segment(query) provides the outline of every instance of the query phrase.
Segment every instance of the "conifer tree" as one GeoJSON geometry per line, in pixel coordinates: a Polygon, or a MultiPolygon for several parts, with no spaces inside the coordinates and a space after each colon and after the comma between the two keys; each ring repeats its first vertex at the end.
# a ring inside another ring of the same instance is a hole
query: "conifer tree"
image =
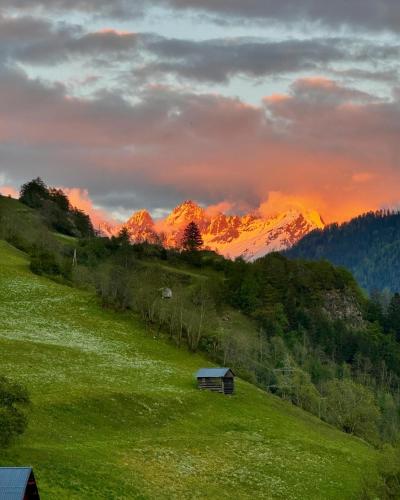
{"type": "Polygon", "coordinates": [[[21,187],[19,200],[23,203],[33,208],[38,208],[42,207],[45,200],[50,200],[50,193],[48,187],[40,177],[39,177],[29,182],[26,183],[21,187]]]}
{"type": "Polygon", "coordinates": [[[192,221],[188,225],[185,229],[183,235],[181,242],[181,245],[184,250],[191,251],[199,250],[203,245],[203,240],[199,229],[196,223],[192,221]]]}
{"type": "Polygon", "coordinates": [[[117,237],[116,239],[120,247],[121,246],[129,246],[130,244],[130,237],[128,229],[125,227],[123,227],[119,232],[117,237]]]}
{"type": "Polygon", "coordinates": [[[118,261],[119,259],[121,265],[126,268],[130,267],[132,260],[133,255],[131,250],[131,242],[129,232],[125,226],[120,231],[118,235],[114,240],[117,244],[118,248],[117,255],[118,261]]]}

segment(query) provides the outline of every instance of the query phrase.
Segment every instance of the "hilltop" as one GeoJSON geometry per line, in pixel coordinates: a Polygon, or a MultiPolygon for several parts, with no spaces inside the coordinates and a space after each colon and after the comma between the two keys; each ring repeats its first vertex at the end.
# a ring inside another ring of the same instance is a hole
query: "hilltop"
{"type": "Polygon", "coordinates": [[[146,332],[141,323],[129,314],[122,315],[101,309],[92,295],[31,274],[27,257],[3,241],[0,245],[0,346],[2,353],[2,372],[25,384],[30,392],[33,403],[29,429],[24,438],[8,451],[0,454],[1,464],[23,465],[28,463],[34,466],[43,497],[54,498],[232,498],[339,498],[354,498],[359,494],[364,475],[374,476],[376,453],[370,446],[359,440],[344,434],[299,409],[239,379],[236,394],[233,398],[197,391],[192,375],[198,367],[208,365],[204,358],[176,348],[146,332]]]}

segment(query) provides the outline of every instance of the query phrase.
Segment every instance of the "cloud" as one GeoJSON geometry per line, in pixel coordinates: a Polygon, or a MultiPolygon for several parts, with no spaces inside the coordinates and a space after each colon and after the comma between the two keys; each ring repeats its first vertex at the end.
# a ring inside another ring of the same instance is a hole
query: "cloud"
{"type": "Polygon", "coordinates": [[[130,0],[1,0],[0,8],[17,10],[23,12],[31,12],[36,9],[40,10],[42,14],[52,12],[67,13],[78,12],[85,13],[96,16],[110,17],[120,19],[141,17],[144,13],[144,8],[146,3],[151,4],[148,0],[136,0],[133,2],[130,0]]]}
{"type": "MultiPolygon", "coordinates": [[[[295,81],[291,87],[291,94],[296,100],[310,104],[314,103],[318,105],[324,104],[330,106],[341,105],[347,103],[365,103],[375,100],[375,97],[367,93],[353,88],[345,87],[330,79],[322,76],[301,78],[295,81]]],[[[280,103],[290,103],[290,99],[280,103]]]]}
{"type": "Polygon", "coordinates": [[[172,9],[199,11],[207,12],[228,19],[261,21],[270,20],[280,21],[284,23],[309,21],[332,27],[348,26],[371,30],[390,30],[398,32],[400,28],[400,6],[397,0],[338,0],[334,2],[329,2],[318,0],[269,0],[248,0],[244,2],[240,0],[220,0],[213,2],[206,0],[162,0],[157,3],[170,6],[172,9]]]}
{"type": "Polygon", "coordinates": [[[17,190],[16,190],[14,186],[9,185],[10,181],[10,177],[3,172],[0,172],[0,194],[4,196],[10,196],[14,198],[18,198],[19,194],[17,190]]]}
{"type": "Polygon", "coordinates": [[[285,206],[310,205],[319,209],[328,220],[347,218],[361,211],[399,203],[400,173],[400,91],[392,86],[397,85],[400,7],[395,0],[355,0],[331,2],[316,0],[220,0],[213,2],[202,0],[2,0],[0,8],[0,169],[9,176],[0,186],[17,185],[40,174],[50,185],[85,186],[72,192],[78,204],[101,219],[106,215],[95,207],[103,207],[119,217],[144,206],[159,215],[185,198],[193,198],[210,207],[208,212],[260,210],[266,212],[285,206]],[[118,21],[155,13],[160,6],[170,10],[162,14],[201,20],[207,30],[211,18],[226,24],[219,27],[220,39],[183,39],[117,29],[112,26],[127,26],[118,21]],[[256,95],[262,88],[279,90],[256,105],[249,105],[244,98],[222,97],[237,92],[247,95],[251,83],[257,84],[256,95]],[[265,37],[231,37],[230,23],[241,24],[240,33],[253,33],[252,23],[269,27],[265,37]],[[21,68],[32,74],[63,81],[54,83],[30,77],[21,68]],[[383,30],[376,36],[370,36],[372,30],[383,30]]]}
{"type": "Polygon", "coordinates": [[[353,182],[358,183],[365,183],[369,182],[373,180],[377,177],[377,173],[367,172],[357,172],[352,175],[352,178],[353,182]]]}
{"type": "MultiPolygon", "coordinates": [[[[113,68],[111,79],[118,80],[121,72],[125,79],[119,84],[126,90],[132,82],[126,79],[133,78],[135,86],[148,82],[160,81],[173,78],[199,84],[227,84],[233,78],[238,76],[257,79],[259,84],[267,77],[304,72],[328,71],[338,76],[391,83],[396,79],[398,46],[391,42],[368,41],[363,38],[326,36],[280,40],[244,37],[197,40],[169,38],[149,33],[137,33],[105,27],[96,31],[89,31],[82,25],[52,20],[48,16],[36,17],[30,15],[10,16],[0,12],[0,63],[29,65],[39,68],[68,63],[79,64],[83,73],[89,68],[102,69],[103,85],[109,87],[110,78],[105,73],[105,68],[113,68]],[[371,60],[376,64],[374,68],[370,67],[371,60]]],[[[102,81],[96,80],[96,87],[101,87],[102,81]]],[[[104,24],[111,19],[103,19],[104,24]]]]}
{"type": "Polygon", "coordinates": [[[136,49],[137,43],[137,35],[134,33],[123,33],[112,30],[104,30],[97,32],[87,33],[80,36],[72,36],[61,40],[57,33],[55,39],[56,43],[52,43],[54,40],[49,40],[47,44],[40,44],[26,48],[19,56],[29,63],[40,62],[62,61],[64,59],[80,57],[97,56],[103,59],[113,57],[115,62],[115,57],[122,59],[126,57],[136,49]]]}
{"type": "Polygon", "coordinates": [[[111,17],[119,19],[135,18],[150,13],[152,8],[159,7],[175,12],[207,13],[216,17],[218,22],[226,24],[229,20],[239,22],[252,22],[278,21],[284,23],[303,23],[307,21],[334,28],[345,26],[371,30],[391,30],[396,32],[400,31],[400,6],[397,0],[338,0],[334,2],[327,2],[319,0],[250,0],[220,0],[216,1],[202,0],[137,0],[133,2],[129,0],[2,0],[1,4],[2,8],[11,8],[29,12],[33,9],[40,9],[44,12],[59,12],[70,13],[74,11],[104,17],[111,17]]]}
{"type": "MultiPolygon", "coordinates": [[[[350,69],[332,69],[330,73],[336,77],[350,79],[355,82],[366,81],[370,81],[386,83],[392,85],[398,82],[399,78],[399,74],[398,70],[394,68],[378,70],[376,67],[374,70],[369,69],[369,70],[354,67],[350,69]]],[[[373,58],[369,58],[370,61],[374,60],[373,58]]],[[[365,60],[368,61],[367,57],[365,60]]]]}
{"type": "Polygon", "coordinates": [[[144,44],[145,50],[157,56],[157,60],[144,65],[141,70],[135,70],[135,75],[141,77],[149,75],[153,76],[165,73],[174,74],[184,78],[206,82],[227,82],[232,76],[239,74],[255,77],[315,69],[319,64],[343,60],[346,56],[346,50],[333,40],[314,39],[306,40],[271,41],[244,38],[197,41],[170,39],[152,36],[146,36],[144,44]]]}
{"type": "Polygon", "coordinates": [[[18,192],[13,186],[1,185],[0,186],[0,194],[4,196],[9,196],[14,198],[18,198],[19,197],[19,193],[18,192]]]}
{"type": "Polygon", "coordinates": [[[322,213],[326,210],[326,205],[323,200],[320,199],[318,195],[310,196],[303,196],[294,194],[290,195],[277,191],[271,191],[268,195],[268,199],[260,204],[257,211],[261,216],[267,218],[293,209],[301,211],[312,210],[317,210],[322,213]]]}
{"type": "Polygon", "coordinates": [[[102,60],[111,59],[116,59],[122,60],[134,52],[137,46],[137,37],[135,33],[106,29],[94,32],[86,32],[83,27],[74,24],[58,23],[42,18],[28,16],[20,17],[5,16],[0,14],[0,60],[11,62],[16,61],[32,64],[47,65],[84,57],[96,57],[102,60]]]}
{"type": "Polygon", "coordinates": [[[213,205],[209,205],[209,206],[205,208],[206,212],[209,217],[212,217],[216,215],[221,213],[225,214],[230,212],[233,210],[237,209],[233,202],[226,201],[222,201],[218,203],[213,205]]]}
{"type": "Polygon", "coordinates": [[[114,225],[118,222],[112,218],[109,213],[104,210],[94,206],[93,202],[90,197],[87,189],[79,188],[67,188],[63,187],[62,189],[68,197],[70,202],[72,206],[79,209],[83,211],[90,216],[92,222],[96,229],[103,224],[107,224],[114,225]]]}
{"type": "Polygon", "coordinates": [[[284,40],[263,38],[242,37],[201,40],[173,39],[144,33],[138,35],[138,52],[143,56],[139,64],[135,65],[132,73],[137,82],[158,80],[172,76],[192,82],[202,83],[225,84],[238,75],[262,81],[266,77],[276,77],[280,75],[304,72],[316,72],[320,69],[333,75],[348,78],[393,84],[397,79],[397,56],[399,49],[396,44],[379,41],[372,41],[361,38],[336,37],[330,36],[316,38],[312,37],[306,39],[294,38],[284,40]]]}
{"type": "Polygon", "coordinates": [[[127,101],[117,94],[103,93],[89,99],[70,97],[62,85],[49,86],[40,81],[29,79],[23,72],[2,68],[0,72],[0,170],[5,172],[15,184],[40,175],[51,185],[76,186],[76,180],[89,191],[95,205],[114,212],[145,207],[157,212],[171,207],[184,199],[193,198],[209,206],[222,201],[255,209],[264,199],[275,199],[276,203],[293,197],[312,201],[328,220],[345,219],[362,211],[399,201],[400,165],[400,103],[395,93],[392,100],[385,101],[322,77],[295,80],[287,93],[275,98],[268,97],[258,106],[251,106],[240,100],[213,94],[201,94],[160,86],[151,86],[139,94],[135,101],[127,101]],[[363,171],[375,175],[374,182],[360,182],[363,171]],[[283,193],[279,200],[272,192],[283,193]]]}
{"type": "Polygon", "coordinates": [[[272,41],[244,38],[199,41],[172,39],[145,33],[140,34],[108,28],[93,32],[86,32],[83,27],[64,23],[55,23],[45,19],[30,17],[9,17],[0,15],[0,59],[27,63],[31,65],[47,65],[69,61],[75,62],[81,58],[90,59],[90,65],[121,62],[129,60],[135,68],[134,73],[136,78],[156,77],[161,74],[174,74],[180,77],[200,81],[227,82],[235,73],[255,77],[317,68],[318,64],[344,60],[348,49],[338,40],[320,39],[302,40],[272,41]]]}

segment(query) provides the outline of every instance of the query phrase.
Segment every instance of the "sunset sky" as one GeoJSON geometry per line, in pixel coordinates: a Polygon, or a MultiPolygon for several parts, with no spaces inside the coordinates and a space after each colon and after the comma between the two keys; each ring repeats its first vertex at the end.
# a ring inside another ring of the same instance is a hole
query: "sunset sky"
{"type": "Polygon", "coordinates": [[[235,213],[260,208],[264,214],[297,205],[319,210],[326,221],[345,220],[365,210],[400,206],[400,2],[396,0],[214,0],[0,0],[0,193],[12,192],[23,182],[39,175],[49,184],[70,189],[72,201],[91,210],[92,202],[101,212],[122,219],[138,208],[148,208],[157,218],[188,197],[235,213]]]}

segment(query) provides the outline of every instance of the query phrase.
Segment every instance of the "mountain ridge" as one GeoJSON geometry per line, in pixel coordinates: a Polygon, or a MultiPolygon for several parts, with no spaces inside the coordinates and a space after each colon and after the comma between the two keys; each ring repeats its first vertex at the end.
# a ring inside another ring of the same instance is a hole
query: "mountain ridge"
{"type": "Polygon", "coordinates": [[[161,243],[167,247],[179,247],[184,229],[190,222],[195,222],[201,231],[205,248],[216,251],[229,258],[242,257],[246,260],[251,261],[274,251],[287,250],[312,230],[325,228],[325,224],[319,213],[313,210],[290,209],[280,213],[264,216],[256,212],[240,215],[225,214],[221,212],[210,213],[208,209],[202,207],[192,200],[187,200],[175,207],[165,219],[155,221],[147,210],[143,209],[136,212],[124,223],[114,229],[114,234],[126,227],[133,242],[161,243]]]}

